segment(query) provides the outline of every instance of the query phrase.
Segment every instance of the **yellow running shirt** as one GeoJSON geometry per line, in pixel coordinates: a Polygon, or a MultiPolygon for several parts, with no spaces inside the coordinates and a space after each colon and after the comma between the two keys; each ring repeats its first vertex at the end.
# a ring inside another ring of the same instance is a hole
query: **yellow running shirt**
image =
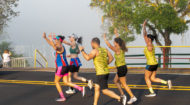
{"type": "Polygon", "coordinates": [[[104,48],[98,48],[99,53],[98,56],[96,56],[93,60],[95,66],[96,74],[97,75],[102,75],[109,74],[108,65],[108,57],[107,50],[104,48]]]}
{"type": "Polygon", "coordinates": [[[148,51],[148,50],[147,46],[144,50],[144,53],[146,57],[147,61],[147,65],[157,65],[158,63],[155,56],[155,50],[154,46],[152,52],[148,51]]]}
{"type": "Polygon", "coordinates": [[[125,52],[122,50],[120,50],[120,54],[116,54],[116,52],[114,56],[115,58],[115,63],[116,67],[118,67],[126,65],[125,58],[125,52]]]}

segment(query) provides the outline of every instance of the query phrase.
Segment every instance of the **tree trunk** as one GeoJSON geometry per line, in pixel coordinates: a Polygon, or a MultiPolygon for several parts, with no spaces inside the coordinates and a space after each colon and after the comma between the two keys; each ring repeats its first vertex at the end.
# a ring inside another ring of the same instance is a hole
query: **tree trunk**
{"type": "MultiPolygon", "coordinates": [[[[164,57],[165,64],[165,68],[168,68],[169,64],[170,62],[171,64],[170,60],[170,56],[171,48],[169,47],[164,48],[162,49],[164,57]]],[[[171,46],[172,42],[171,44],[170,34],[166,32],[164,33],[166,34],[162,36],[164,36],[165,46],[171,46]]]]}

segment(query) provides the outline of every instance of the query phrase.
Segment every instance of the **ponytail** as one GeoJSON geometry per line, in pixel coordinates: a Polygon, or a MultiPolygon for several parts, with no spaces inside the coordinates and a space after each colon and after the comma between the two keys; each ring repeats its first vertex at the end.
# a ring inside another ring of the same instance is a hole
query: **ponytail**
{"type": "Polygon", "coordinates": [[[118,37],[113,40],[118,44],[119,44],[120,47],[124,52],[128,52],[128,47],[127,49],[125,42],[120,38],[118,37]]]}
{"type": "Polygon", "coordinates": [[[82,45],[83,39],[84,38],[80,37],[76,39],[75,39],[77,43],[82,45]]]}

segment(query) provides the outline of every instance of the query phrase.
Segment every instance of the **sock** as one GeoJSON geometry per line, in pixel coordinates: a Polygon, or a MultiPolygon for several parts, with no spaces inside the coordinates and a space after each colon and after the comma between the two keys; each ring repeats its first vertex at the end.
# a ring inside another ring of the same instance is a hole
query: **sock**
{"type": "Polygon", "coordinates": [[[81,87],[77,85],[76,85],[73,87],[80,91],[82,91],[82,87],[81,87]]]}
{"type": "Polygon", "coordinates": [[[154,91],[152,88],[151,88],[149,88],[150,93],[152,93],[153,95],[154,91]]]}
{"type": "Polygon", "coordinates": [[[63,92],[59,92],[61,98],[65,98],[63,92]]]}
{"type": "Polygon", "coordinates": [[[162,85],[163,84],[167,84],[167,81],[163,80],[161,80],[162,85]]]}

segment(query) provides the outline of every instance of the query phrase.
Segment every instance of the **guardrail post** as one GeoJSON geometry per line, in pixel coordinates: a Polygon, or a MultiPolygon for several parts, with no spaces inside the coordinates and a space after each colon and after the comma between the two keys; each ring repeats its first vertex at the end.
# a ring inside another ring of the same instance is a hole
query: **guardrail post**
{"type": "Polygon", "coordinates": [[[46,64],[46,68],[48,68],[48,61],[46,64]]]}
{"type": "MultiPolygon", "coordinates": [[[[45,64],[46,62],[45,67],[48,67],[48,63],[47,59],[43,56],[41,52],[38,51],[40,50],[35,49],[34,60],[34,68],[36,68],[37,60],[37,53],[40,55],[45,62],[45,64]]],[[[42,66],[44,67],[43,64],[42,66]]],[[[39,63],[39,62],[38,61],[38,63],[39,63]]]]}
{"type": "Polygon", "coordinates": [[[158,67],[161,68],[161,54],[158,54],[158,67]]]}
{"type": "Polygon", "coordinates": [[[34,60],[34,68],[36,68],[36,59],[37,49],[35,49],[34,60]]]}
{"type": "Polygon", "coordinates": [[[163,68],[167,67],[166,66],[166,59],[165,48],[163,48],[163,68]]]}

